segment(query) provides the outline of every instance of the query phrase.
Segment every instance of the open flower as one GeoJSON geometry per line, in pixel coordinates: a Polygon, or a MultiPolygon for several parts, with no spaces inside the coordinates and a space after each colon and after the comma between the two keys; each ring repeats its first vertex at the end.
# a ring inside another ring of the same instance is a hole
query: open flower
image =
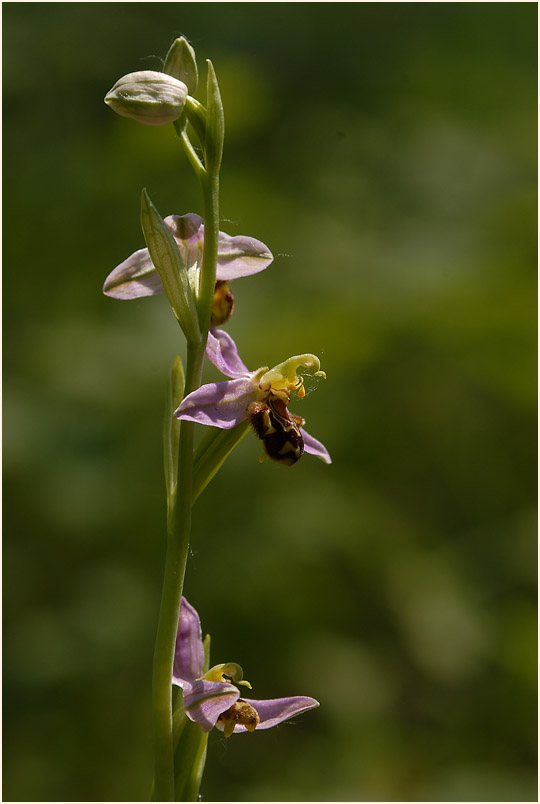
{"type": "Polygon", "coordinates": [[[231,734],[270,728],[294,716],[319,705],[315,699],[303,696],[262,700],[241,698],[238,685],[251,689],[251,685],[243,679],[242,667],[234,663],[220,664],[203,673],[205,656],[199,617],[196,610],[182,597],[174,660],[172,683],[183,690],[183,709],[188,718],[201,726],[203,733],[217,726],[228,738],[231,734]]]}
{"type": "Polygon", "coordinates": [[[187,396],[175,412],[177,418],[226,429],[232,428],[248,418],[258,437],[263,441],[264,449],[262,459],[269,457],[276,461],[289,465],[296,463],[305,451],[318,457],[326,463],[331,463],[330,455],[324,446],[303,429],[304,419],[290,413],[287,407],[293,392],[301,399],[305,394],[302,374],[298,373],[300,368],[319,377],[325,377],[317,357],[311,354],[296,355],[271,369],[263,367],[251,372],[247,368],[239,356],[235,342],[225,331],[213,328],[209,333],[206,353],[211,361],[230,380],[204,385],[187,396]]]}
{"type": "MultiPolygon", "coordinates": [[[[232,299],[226,283],[231,280],[255,274],[265,269],[273,260],[273,255],[262,241],[246,236],[232,236],[219,231],[217,270],[216,276],[217,280],[212,325],[221,325],[232,313],[232,299]]],[[[153,264],[148,249],[144,248],[135,252],[111,272],[104,283],[103,292],[110,297],[124,300],[163,293],[163,288],[159,275],[153,264]]],[[[181,216],[172,215],[165,218],[165,222],[170,229],[179,248],[192,287],[196,295],[198,294],[204,237],[204,221],[198,214],[189,213],[181,216]]]]}

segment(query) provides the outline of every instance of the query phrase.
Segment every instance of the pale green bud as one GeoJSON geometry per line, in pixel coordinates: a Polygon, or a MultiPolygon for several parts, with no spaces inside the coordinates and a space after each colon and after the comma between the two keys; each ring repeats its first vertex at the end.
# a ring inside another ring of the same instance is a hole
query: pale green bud
{"type": "Polygon", "coordinates": [[[154,71],[141,71],[128,74],[119,79],[106,96],[105,101],[117,114],[131,118],[145,125],[158,126],[170,123],[179,118],[183,111],[188,91],[186,85],[181,81],[165,73],[154,71]]]}
{"type": "Polygon", "coordinates": [[[180,37],[174,41],[169,50],[164,63],[163,71],[186,84],[189,94],[193,95],[197,87],[198,79],[198,72],[195,54],[194,50],[184,37],[180,37]]]}

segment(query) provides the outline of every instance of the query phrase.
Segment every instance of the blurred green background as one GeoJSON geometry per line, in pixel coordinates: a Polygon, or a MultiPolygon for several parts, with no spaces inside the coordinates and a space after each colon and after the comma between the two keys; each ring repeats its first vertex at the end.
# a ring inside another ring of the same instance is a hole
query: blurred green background
{"type": "Polygon", "coordinates": [[[145,800],[151,777],[150,692],[152,656],[164,555],[164,486],[162,476],[161,427],[168,370],[182,340],[164,297],[116,303],[100,294],[108,271],[144,243],[139,225],[140,190],[145,186],[162,214],[202,211],[199,191],[170,127],[153,130],[115,116],[102,101],[121,74],[157,68],[174,38],[183,33],[218,72],[226,114],[226,146],[222,178],[222,229],[263,239],[277,257],[269,271],[235,284],[236,312],[228,326],[248,366],[272,365],[297,352],[318,353],[329,378],[295,408],[334,456],[331,468],[308,456],[292,469],[258,461],[261,445],[249,434],[197,504],[185,592],[212,635],[212,659],[241,662],[258,698],[307,693],[321,700],[321,708],[273,731],[229,739],[213,732],[202,793],[205,800],[536,800],[536,314],[537,4],[186,3],[4,4],[4,800],[145,800]]]}

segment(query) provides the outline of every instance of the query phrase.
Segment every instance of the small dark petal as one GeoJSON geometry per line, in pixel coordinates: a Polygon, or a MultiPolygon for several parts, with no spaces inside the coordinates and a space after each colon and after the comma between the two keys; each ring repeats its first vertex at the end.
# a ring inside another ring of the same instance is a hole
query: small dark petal
{"type": "Polygon", "coordinates": [[[253,402],[248,408],[248,418],[256,434],[263,442],[266,456],[279,463],[290,466],[295,464],[302,456],[304,449],[304,441],[295,417],[290,414],[283,400],[277,398],[268,401],[268,404],[261,402],[253,402]]]}
{"type": "Polygon", "coordinates": [[[271,431],[270,408],[263,402],[253,402],[248,407],[248,417],[252,427],[259,439],[263,440],[271,431]]]}
{"type": "Polygon", "coordinates": [[[211,318],[211,327],[217,327],[223,325],[232,316],[234,305],[234,298],[226,282],[218,280],[215,286],[211,318]]]}
{"type": "Polygon", "coordinates": [[[203,232],[204,230],[202,217],[194,213],[189,213],[182,215],[170,215],[165,218],[165,222],[171,230],[175,238],[182,241],[189,246],[193,245],[203,238],[203,232]]]}
{"type": "Polygon", "coordinates": [[[302,457],[304,450],[303,438],[299,432],[292,430],[288,432],[279,431],[264,438],[264,444],[268,457],[277,462],[287,466],[292,466],[302,457]]]}

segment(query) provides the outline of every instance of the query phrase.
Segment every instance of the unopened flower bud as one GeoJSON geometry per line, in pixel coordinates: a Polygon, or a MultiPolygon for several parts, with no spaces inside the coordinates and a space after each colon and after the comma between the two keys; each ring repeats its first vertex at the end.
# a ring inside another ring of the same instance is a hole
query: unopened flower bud
{"type": "Polygon", "coordinates": [[[105,101],[117,114],[134,119],[145,125],[159,126],[170,123],[177,119],[182,113],[187,95],[187,87],[183,82],[165,73],[154,71],[141,71],[128,74],[119,79],[106,96],[105,101]]]}
{"type": "Polygon", "coordinates": [[[180,37],[174,41],[166,57],[163,69],[164,72],[172,76],[185,83],[188,89],[189,94],[193,95],[196,91],[198,80],[198,72],[194,48],[190,46],[185,37],[180,37]]]}

